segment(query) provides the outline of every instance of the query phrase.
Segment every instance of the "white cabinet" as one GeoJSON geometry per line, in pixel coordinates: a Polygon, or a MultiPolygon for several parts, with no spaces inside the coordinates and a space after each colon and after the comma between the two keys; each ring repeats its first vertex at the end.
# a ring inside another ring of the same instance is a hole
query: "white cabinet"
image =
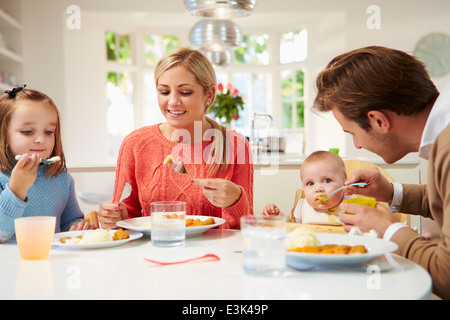
{"type": "Polygon", "coordinates": [[[19,84],[23,81],[22,50],[22,26],[18,19],[13,14],[20,12],[20,1],[3,1],[0,5],[0,92],[1,92],[19,84]]]}

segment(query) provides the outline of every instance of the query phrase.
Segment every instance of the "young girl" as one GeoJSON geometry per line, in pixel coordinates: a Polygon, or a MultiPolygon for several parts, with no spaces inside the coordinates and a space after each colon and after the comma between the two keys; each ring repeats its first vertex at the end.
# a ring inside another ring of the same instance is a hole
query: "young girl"
{"type": "Polygon", "coordinates": [[[57,216],[56,232],[94,228],[88,223],[84,223],[84,216],[79,207],[75,194],[73,178],[67,173],[64,154],[62,148],[59,113],[55,104],[49,97],[37,91],[27,89],[23,86],[6,92],[0,97],[0,243],[15,237],[14,220],[19,217],[34,216],[57,216]],[[46,159],[57,155],[61,160],[50,165],[41,163],[41,159],[46,159]],[[15,160],[17,155],[21,156],[20,160],[15,160]]]}

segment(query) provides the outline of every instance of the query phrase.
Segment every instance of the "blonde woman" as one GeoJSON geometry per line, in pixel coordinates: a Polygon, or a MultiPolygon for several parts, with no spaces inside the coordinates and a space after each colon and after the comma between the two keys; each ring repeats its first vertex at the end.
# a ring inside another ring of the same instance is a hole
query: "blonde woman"
{"type": "Polygon", "coordinates": [[[179,48],[160,60],[156,67],[154,74],[160,110],[167,121],[156,125],[141,128],[133,132],[124,139],[118,157],[113,202],[102,204],[99,213],[99,219],[103,228],[113,228],[118,220],[150,215],[150,203],[156,201],[178,200],[187,202],[187,215],[205,215],[224,218],[226,222],[221,228],[238,228],[241,215],[253,214],[253,167],[249,145],[245,137],[222,126],[206,116],[207,111],[214,101],[216,92],[216,79],[214,70],[208,59],[198,51],[185,48],[179,48]],[[194,182],[186,175],[179,174],[163,163],[167,155],[171,155],[176,160],[183,162],[190,175],[195,178],[194,182]],[[126,182],[132,186],[132,195],[121,204],[117,204],[126,182]]]}

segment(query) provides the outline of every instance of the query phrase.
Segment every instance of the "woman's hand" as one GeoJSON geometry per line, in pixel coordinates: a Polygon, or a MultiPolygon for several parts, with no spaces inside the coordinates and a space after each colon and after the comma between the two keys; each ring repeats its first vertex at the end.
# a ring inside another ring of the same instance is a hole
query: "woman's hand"
{"type": "Polygon", "coordinates": [[[10,189],[20,200],[25,201],[29,188],[33,185],[37,177],[37,169],[39,164],[41,160],[39,154],[23,154],[21,158],[17,163],[13,169],[11,173],[11,178],[9,184],[10,189]]]}
{"type": "Polygon", "coordinates": [[[266,205],[261,214],[262,217],[264,218],[268,218],[271,216],[278,215],[280,214],[280,210],[276,205],[272,204],[267,204],[269,205],[266,205]]]}
{"type": "Polygon", "coordinates": [[[388,203],[392,203],[394,191],[394,187],[382,174],[377,167],[372,167],[367,169],[354,171],[349,179],[345,182],[346,188],[345,187],[346,194],[359,194],[365,196],[369,196],[374,198],[380,201],[388,203]],[[347,185],[359,182],[364,182],[369,184],[363,188],[357,187],[351,187],[347,185]]]}
{"type": "Polygon", "coordinates": [[[117,228],[116,223],[117,222],[125,219],[129,216],[125,204],[121,203],[120,205],[106,202],[100,205],[100,209],[98,212],[98,216],[99,222],[103,230],[104,229],[112,229],[117,228]]]}
{"type": "Polygon", "coordinates": [[[214,206],[223,208],[228,207],[232,205],[239,200],[242,192],[241,188],[233,182],[228,180],[222,179],[197,179],[193,181],[195,185],[203,186],[203,193],[214,206]]]}

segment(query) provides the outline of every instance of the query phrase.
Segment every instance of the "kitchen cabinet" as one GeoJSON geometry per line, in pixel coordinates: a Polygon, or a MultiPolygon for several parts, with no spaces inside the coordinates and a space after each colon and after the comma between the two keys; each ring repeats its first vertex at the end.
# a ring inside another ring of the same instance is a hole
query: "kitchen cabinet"
{"type": "Polygon", "coordinates": [[[17,85],[23,81],[22,44],[22,26],[18,19],[9,12],[18,12],[17,4],[5,2],[6,3],[0,5],[0,92],[11,88],[17,85]]]}

